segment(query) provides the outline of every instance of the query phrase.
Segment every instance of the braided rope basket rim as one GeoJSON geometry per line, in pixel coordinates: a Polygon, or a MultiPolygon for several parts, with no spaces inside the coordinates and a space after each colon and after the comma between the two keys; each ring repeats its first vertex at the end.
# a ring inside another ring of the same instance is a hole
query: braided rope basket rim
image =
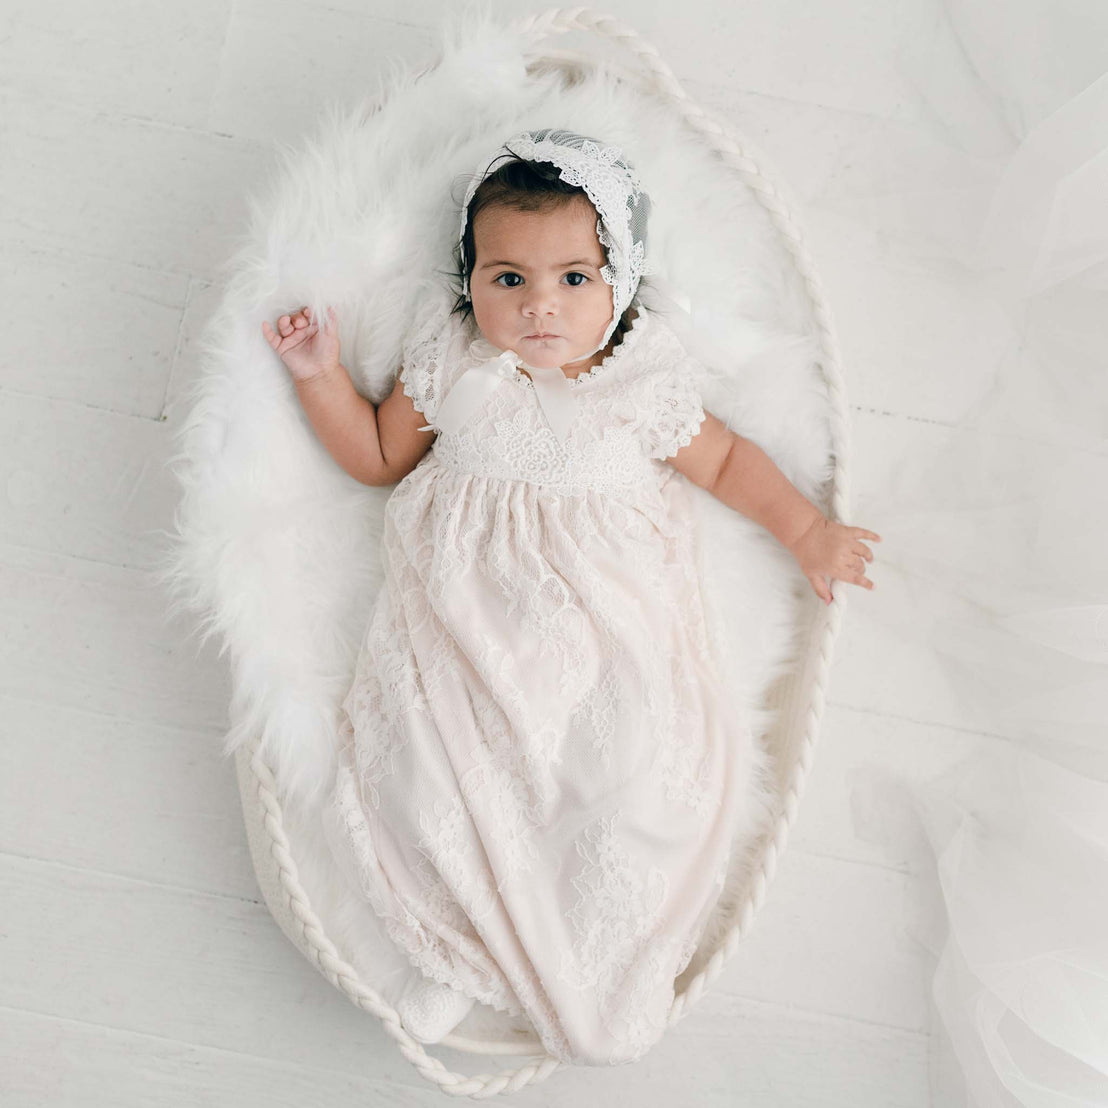
{"type": "MultiPolygon", "coordinates": [[[[259,735],[236,751],[236,766],[244,809],[252,803],[261,811],[265,842],[251,834],[250,847],[256,871],[274,874],[284,901],[274,903],[264,881],[260,882],[268,905],[284,932],[330,982],[359,1007],[377,1016],[404,1056],[422,1076],[450,1095],[484,1099],[542,1081],[564,1064],[544,1051],[537,1038],[518,1042],[474,1040],[451,1034],[436,1044],[490,1057],[523,1054],[540,1058],[518,1068],[470,1076],[452,1072],[406,1032],[397,1013],[341,956],[325,931],[302,885],[285,830],[274,775],[261,755],[259,735]],[[285,920],[293,918],[298,934],[288,930],[285,920]]],[[[830,510],[833,519],[844,522],[848,511],[847,456],[849,423],[838,348],[832,317],[800,230],[781,191],[770,182],[732,134],[688,97],[654,46],[623,22],[585,7],[553,9],[518,21],[513,29],[538,39],[575,30],[589,31],[622,44],[633,53],[648,75],[651,85],[758,197],[792,257],[810,298],[822,355],[820,363],[830,402],[830,430],[833,459],[830,510]]],[[[819,731],[834,644],[845,607],[845,592],[833,588],[831,604],[820,604],[814,627],[818,636],[818,651],[804,715],[804,731],[778,813],[748,894],[731,927],[703,969],[675,997],[668,1018],[669,1027],[681,1020],[720,974],[743,940],[763,903],[803,795],[819,731]]],[[[563,64],[570,52],[535,54],[536,61],[563,64]]]]}

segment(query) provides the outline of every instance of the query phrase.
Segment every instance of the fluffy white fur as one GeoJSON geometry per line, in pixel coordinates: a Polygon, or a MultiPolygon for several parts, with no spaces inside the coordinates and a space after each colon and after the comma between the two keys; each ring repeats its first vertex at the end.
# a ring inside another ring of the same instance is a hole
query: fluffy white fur
{"type": "MultiPolygon", "coordinates": [[[[824,509],[823,486],[831,470],[828,406],[805,295],[781,239],[750,190],[685,126],[666,102],[619,82],[616,69],[583,70],[581,80],[527,75],[526,41],[472,9],[447,31],[439,65],[422,76],[396,72],[386,84],[382,111],[369,100],[351,111],[331,110],[315,139],[299,151],[283,150],[281,169],[268,196],[252,199],[250,231],[228,264],[224,295],[203,336],[199,369],[173,465],[184,490],[177,518],[178,540],[163,573],[176,602],[198,614],[202,636],[217,635],[231,662],[234,692],[225,751],[257,735],[278,783],[286,825],[312,905],[345,955],[385,996],[398,996],[408,967],[336,869],[318,829],[318,808],[331,778],[338,713],[382,575],[379,553],[383,506],[392,489],[364,488],[340,470],[314,437],[285,369],[262,335],[260,323],[306,303],[322,318],[329,304],[337,310],[344,360],[362,391],[376,404],[392,390],[402,338],[426,275],[448,276],[466,176],[508,136],[523,127],[565,126],[618,145],[636,166],[654,203],[648,251],[662,278],[691,301],[691,317],[644,281],[642,298],[667,318],[705,368],[701,386],[706,408],[765,449],[803,493],[824,509]]],[[[705,579],[736,700],[759,738],[769,735],[774,720],[766,692],[795,662],[805,611],[816,601],[787,551],[757,526],[690,485],[702,509],[705,579]]],[[[751,865],[750,838],[776,803],[778,783],[767,781],[761,806],[739,832],[744,841],[716,919],[687,973],[696,972],[710,953],[751,865]]],[[[466,1025],[505,1018],[478,1005],[466,1025]]]]}

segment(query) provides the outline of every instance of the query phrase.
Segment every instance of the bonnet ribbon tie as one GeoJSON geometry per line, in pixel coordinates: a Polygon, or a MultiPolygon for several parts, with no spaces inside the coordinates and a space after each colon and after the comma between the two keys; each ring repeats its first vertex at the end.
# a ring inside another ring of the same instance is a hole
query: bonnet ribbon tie
{"type": "Polygon", "coordinates": [[[435,429],[445,432],[455,432],[461,429],[504,379],[514,378],[516,368],[523,364],[531,376],[543,416],[560,445],[564,443],[573,421],[575,404],[569,381],[560,368],[534,368],[528,365],[513,350],[507,350],[470,368],[461,375],[439,405],[435,425],[429,424],[419,430],[435,429]]]}

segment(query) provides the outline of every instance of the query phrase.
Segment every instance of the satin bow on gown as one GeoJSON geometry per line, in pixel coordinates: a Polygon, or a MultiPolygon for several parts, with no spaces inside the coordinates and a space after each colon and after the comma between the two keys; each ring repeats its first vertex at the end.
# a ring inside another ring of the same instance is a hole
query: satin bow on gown
{"type": "Polygon", "coordinates": [[[470,344],[469,353],[481,360],[462,374],[439,405],[435,425],[428,424],[418,429],[454,433],[461,428],[504,380],[514,378],[517,367],[522,366],[531,376],[543,415],[558,442],[564,443],[573,421],[575,404],[569,381],[560,367],[542,368],[529,366],[514,350],[500,350],[488,341],[479,339],[470,344]]]}

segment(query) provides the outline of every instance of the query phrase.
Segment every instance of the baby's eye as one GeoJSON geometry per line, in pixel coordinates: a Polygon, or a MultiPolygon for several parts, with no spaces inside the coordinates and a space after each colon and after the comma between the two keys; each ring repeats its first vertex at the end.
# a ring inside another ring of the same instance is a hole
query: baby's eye
{"type": "MultiPolygon", "coordinates": [[[[502,278],[515,278],[522,281],[521,275],[511,272],[506,272],[497,276],[494,280],[498,284],[502,278]]],[[[511,288],[518,287],[514,282],[501,287],[507,287],[511,288]]]]}
{"type": "Polygon", "coordinates": [[[590,279],[585,274],[575,271],[574,271],[566,274],[567,281],[571,278],[580,278],[580,281],[569,281],[571,286],[578,287],[590,279]]]}

